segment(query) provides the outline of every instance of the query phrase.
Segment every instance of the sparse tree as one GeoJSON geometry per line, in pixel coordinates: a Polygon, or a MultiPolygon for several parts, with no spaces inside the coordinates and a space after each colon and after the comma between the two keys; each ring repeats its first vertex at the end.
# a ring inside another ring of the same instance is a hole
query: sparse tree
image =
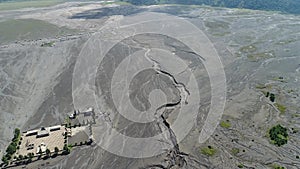
{"type": "Polygon", "coordinates": [[[280,147],[281,146],[287,143],[288,139],[288,135],[287,128],[284,127],[279,124],[273,127],[269,130],[269,135],[272,143],[280,147]]]}
{"type": "Polygon", "coordinates": [[[28,153],[28,155],[26,155],[30,158],[33,158],[34,156],[34,154],[32,153],[28,153]]]}
{"type": "Polygon", "coordinates": [[[11,155],[16,152],[16,146],[13,145],[15,144],[10,144],[7,149],[6,152],[11,155]]]}
{"type": "Polygon", "coordinates": [[[58,147],[54,147],[56,148],[54,150],[57,155],[59,151],[58,147]]]}
{"type": "Polygon", "coordinates": [[[22,160],[23,159],[23,155],[19,155],[19,158],[17,159],[22,160]]]}
{"type": "Polygon", "coordinates": [[[268,91],[266,94],[266,97],[269,97],[270,93],[268,91]]]}
{"type": "Polygon", "coordinates": [[[67,150],[68,148],[66,143],[63,148],[63,150],[67,150]]]}
{"type": "Polygon", "coordinates": [[[7,154],[5,155],[8,160],[9,160],[13,157],[12,156],[11,154],[7,154]]]}
{"type": "Polygon", "coordinates": [[[2,160],[5,165],[8,165],[9,162],[6,156],[4,156],[3,155],[2,160]]]}
{"type": "Polygon", "coordinates": [[[46,155],[49,157],[51,154],[50,150],[47,148],[46,151],[46,155]]]}
{"type": "Polygon", "coordinates": [[[20,134],[20,129],[18,128],[17,127],[14,131],[15,136],[21,135],[20,134]]]}
{"type": "Polygon", "coordinates": [[[65,144],[63,148],[64,152],[62,153],[66,154],[69,154],[70,152],[70,150],[67,144],[65,144]]]}
{"type": "Polygon", "coordinates": [[[32,158],[28,158],[27,162],[25,163],[31,163],[32,162],[32,158]]]}
{"type": "Polygon", "coordinates": [[[270,94],[270,101],[274,102],[275,100],[275,94],[271,93],[270,94]]]}

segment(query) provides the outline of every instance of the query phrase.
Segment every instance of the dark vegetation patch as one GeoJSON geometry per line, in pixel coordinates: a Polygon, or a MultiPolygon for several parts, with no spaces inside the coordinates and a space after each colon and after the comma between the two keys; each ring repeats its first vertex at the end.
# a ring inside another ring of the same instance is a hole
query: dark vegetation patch
{"type": "Polygon", "coordinates": [[[88,10],[74,15],[69,18],[74,19],[98,19],[102,18],[117,15],[121,15],[126,16],[133,15],[144,11],[147,9],[145,9],[130,5],[124,5],[120,6],[110,7],[105,7],[97,9],[88,10]]]}
{"type": "Polygon", "coordinates": [[[239,8],[241,8],[257,10],[278,11],[286,13],[296,14],[300,14],[300,1],[296,0],[243,0],[224,0],[220,1],[216,0],[212,1],[213,0],[122,0],[120,1],[128,2],[135,5],[144,5],[165,4],[174,4],[195,5],[207,5],[217,7],[239,8]]]}
{"type": "Polygon", "coordinates": [[[272,144],[279,146],[279,147],[285,144],[287,144],[288,139],[288,135],[287,128],[284,127],[279,124],[275,126],[270,129],[268,134],[269,134],[270,139],[272,144]]]}
{"type": "Polygon", "coordinates": [[[70,34],[78,32],[76,31],[78,30],[69,29],[65,27],[59,27],[45,21],[33,19],[11,19],[0,22],[0,45],[10,43],[17,41],[28,40],[36,40],[45,38],[61,36],[70,34]]]}
{"type": "Polygon", "coordinates": [[[20,143],[21,139],[20,129],[16,128],[14,131],[14,136],[11,143],[10,144],[7,148],[6,150],[6,154],[2,157],[2,161],[5,165],[9,164],[9,160],[11,160],[13,155],[19,148],[20,143]]]}

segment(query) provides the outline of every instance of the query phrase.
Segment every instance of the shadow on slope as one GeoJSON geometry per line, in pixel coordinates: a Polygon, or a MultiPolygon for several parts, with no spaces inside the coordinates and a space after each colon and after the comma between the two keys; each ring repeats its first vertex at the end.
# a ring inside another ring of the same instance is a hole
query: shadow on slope
{"type": "Polygon", "coordinates": [[[146,11],[147,9],[142,8],[130,5],[121,5],[123,6],[110,7],[106,7],[97,9],[89,10],[76,14],[70,17],[72,19],[98,19],[115,15],[120,15],[127,16],[136,14],[142,12],[146,11]]]}

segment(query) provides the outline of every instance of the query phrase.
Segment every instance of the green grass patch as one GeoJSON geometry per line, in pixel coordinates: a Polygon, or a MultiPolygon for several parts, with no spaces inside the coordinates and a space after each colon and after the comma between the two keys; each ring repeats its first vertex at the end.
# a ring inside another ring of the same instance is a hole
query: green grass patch
{"type": "Polygon", "coordinates": [[[300,117],[300,115],[296,113],[295,113],[291,116],[294,118],[300,117]]]}
{"type": "Polygon", "coordinates": [[[278,81],[283,83],[287,83],[286,79],[285,81],[284,79],[281,75],[280,77],[276,77],[272,79],[275,81],[278,81]]]}
{"type": "Polygon", "coordinates": [[[238,168],[244,168],[244,165],[242,164],[238,164],[238,168]]]}
{"type": "Polygon", "coordinates": [[[266,86],[262,84],[258,84],[257,86],[256,84],[256,89],[261,89],[259,90],[266,89],[266,86]]]}
{"type": "Polygon", "coordinates": [[[4,44],[11,43],[15,41],[24,40],[34,40],[44,38],[54,37],[62,35],[70,34],[78,32],[77,30],[70,29],[63,27],[59,27],[50,23],[41,20],[29,19],[12,19],[0,22],[0,44],[4,44]]]}
{"type": "Polygon", "coordinates": [[[216,32],[211,34],[214,36],[222,37],[227,35],[231,33],[229,32],[218,32],[216,34],[216,32]]]}
{"type": "Polygon", "coordinates": [[[284,169],[286,168],[277,164],[273,164],[272,167],[274,169],[284,169]]]}
{"type": "Polygon", "coordinates": [[[41,46],[42,47],[52,47],[56,44],[53,42],[44,42],[46,43],[42,43],[41,46]]]}
{"type": "Polygon", "coordinates": [[[226,128],[227,128],[227,129],[231,127],[231,123],[228,121],[221,121],[220,124],[221,127],[226,128]]]}
{"type": "Polygon", "coordinates": [[[266,85],[262,84],[257,84],[255,87],[255,88],[260,90],[267,89],[272,89],[272,85],[270,84],[266,85]]]}
{"type": "Polygon", "coordinates": [[[262,91],[262,93],[266,96],[264,97],[269,97],[270,93],[267,91],[262,91]]]}
{"type": "Polygon", "coordinates": [[[209,147],[205,147],[201,149],[201,153],[208,156],[212,156],[216,154],[217,150],[212,147],[213,146],[207,146],[209,147]]]}
{"type": "Polygon", "coordinates": [[[245,46],[241,47],[239,51],[245,53],[251,53],[256,51],[257,50],[256,46],[252,45],[247,45],[249,46],[245,46]]]}
{"type": "Polygon", "coordinates": [[[295,134],[299,132],[299,129],[296,128],[292,128],[293,134],[295,134]]]}
{"type": "Polygon", "coordinates": [[[232,148],[231,152],[235,157],[240,151],[240,149],[238,148],[232,148]]]}
{"type": "Polygon", "coordinates": [[[247,57],[250,61],[259,61],[261,59],[266,59],[275,57],[274,53],[272,52],[264,52],[262,53],[248,54],[247,57]]]}
{"type": "Polygon", "coordinates": [[[280,111],[280,114],[285,114],[287,108],[285,108],[287,107],[283,105],[278,103],[273,104],[277,107],[276,108],[280,111]]]}
{"type": "Polygon", "coordinates": [[[222,21],[205,21],[205,26],[211,29],[229,29],[230,27],[229,28],[229,23],[222,21]]]}

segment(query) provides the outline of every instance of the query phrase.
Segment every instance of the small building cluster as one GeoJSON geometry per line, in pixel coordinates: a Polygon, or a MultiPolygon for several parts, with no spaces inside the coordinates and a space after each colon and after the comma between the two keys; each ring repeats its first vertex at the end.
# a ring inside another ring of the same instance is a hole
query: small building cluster
{"type": "Polygon", "coordinates": [[[36,136],[38,138],[49,136],[50,132],[56,131],[61,129],[62,126],[60,125],[56,125],[58,126],[47,127],[49,128],[41,127],[41,128],[37,130],[33,130],[25,132],[24,133],[24,134],[26,137],[31,136],[36,136]]]}
{"type": "Polygon", "coordinates": [[[29,153],[37,154],[46,152],[47,148],[48,150],[49,148],[50,152],[54,152],[56,147],[61,150],[62,150],[65,143],[65,138],[64,136],[66,132],[66,128],[65,127],[61,125],[56,125],[58,126],[53,126],[45,128],[46,127],[42,127],[39,129],[28,131],[22,133],[22,141],[19,148],[18,155],[26,155],[29,153]]]}
{"type": "Polygon", "coordinates": [[[82,126],[90,124],[95,124],[95,114],[94,109],[90,107],[85,110],[81,111],[77,110],[76,112],[76,110],[68,115],[70,124],[72,126],[82,126]]]}
{"type": "Polygon", "coordinates": [[[7,159],[4,159],[6,165],[8,164],[8,160],[11,160],[12,164],[14,163],[18,165],[25,158],[30,157],[30,163],[33,158],[39,158],[43,156],[48,157],[52,154],[57,155],[59,151],[62,154],[68,154],[70,150],[70,147],[77,146],[85,145],[89,145],[93,142],[92,137],[92,125],[95,124],[95,113],[93,108],[89,108],[81,112],[79,110],[69,114],[64,124],[48,127],[42,127],[38,129],[27,131],[20,133],[20,130],[15,130],[15,135],[14,140],[16,140],[16,143],[12,143],[10,144],[15,145],[14,150],[12,150],[7,159]]]}

